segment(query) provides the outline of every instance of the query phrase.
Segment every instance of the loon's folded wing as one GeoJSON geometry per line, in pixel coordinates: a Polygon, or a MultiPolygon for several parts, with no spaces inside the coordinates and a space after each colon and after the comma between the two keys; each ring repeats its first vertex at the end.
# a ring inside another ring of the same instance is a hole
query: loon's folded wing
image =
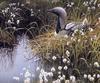
{"type": "Polygon", "coordinates": [[[84,29],[85,29],[89,26],[87,24],[83,24],[81,23],[79,24],[78,24],[72,28],[70,29],[73,31],[77,29],[81,29],[79,30],[84,29]]]}
{"type": "Polygon", "coordinates": [[[67,23],[69,24],[65,25],[65,30],[70,30],[77,25],[73,22],[70,22],[72,23],[67,23]]]}
{"type": "Polygon", "coordinates": [[[72,23],[68,23],[65,27],[65,30],[69,30],[73,31],[77,29],[83,29],[87,27],[87,24],[83,24],[82,22],[70,22],[72,23]]]}

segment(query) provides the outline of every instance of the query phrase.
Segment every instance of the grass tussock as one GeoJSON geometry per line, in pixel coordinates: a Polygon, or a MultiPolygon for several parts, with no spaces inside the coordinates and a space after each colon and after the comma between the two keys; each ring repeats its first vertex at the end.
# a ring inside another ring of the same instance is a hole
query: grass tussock
{"type": "Polygon", "coordinates": [[[76,47],[76,51],[80,51],[76,53],[80,54],[83,50],[84,49],[90,45],[92,47],[87,49],[91,49],[91,51],[94,51],[92,50],[100,47],[100,30],[99,28],[95,28],[97,29],[93,29],[95,30],[91,32],[88,31],[84,33],[86,34],[82,35],[80,34],[78,30],[76,34],[75,32],[75,36],[66,38],[67,37],[62,37],[54,36],[54,31],[52,31],[52,30],[48,32],[38,36],[33,40],[30,41],[32,42],[30,42],[33,49],[34,50],[38,51],[36,52],[41,54],[43,55],[46,55],[46,53],[50,53],[55,52],[62,54],[64,54],[66,50],[74,50],[76,47]]]}
{"type": "MultiPolygon", "coordinates": [[[[78,31],[76,32],[73,37],[67,37],[69,38],[61,37],[55,37],[54,35],[54,31],[51,31],[42,35],[38,36],[36,39],[31,41],[30,44],[33,50],[33,53],[38,53],[36,54],[40,56],[38,57],[42,57],[42,58],[46,64],[48,64],[46,63],[52,64],[53,67],[57,68],[57,65],[59,66],[59,65],[63,67],[65,66],[65,62],[63,65],[62,61],[65,60],[62,58],[67,58],[68,61],[67,66],[68,64],[68,68],[67,72],[68,71],[66,75],[68,76],[67,79],[68,79],[70,75],[72,75],[76,76],[77,79],[81,79],[82,82],[83,78],[84,73],[85,74],[89,75],[88,74],[94,75],[92,74],[100,74],[100,72],[99,68],[98,68],[93,64],[96,62],[98,62],[100,65],[100,28],[95,28],[97,29],[93,29],[95,30],[91,32],[89,31],[85,32],[83,36],[82,34],[81,36],[80,31],[78,31]],[[52,60],[52,57],[55,57],[53,56],[57,57],[57,60],[55,61],[52,60]]],[[[96,82],[100,79],[96,79],[94,83],[98,83],[100,82],[96,82]]],[[[62,72],[62,74],[64,74],[66,73],[63,69],[62,72]]],[[[85,80],[84,81],[88,83],[90,81],[85,80]]],[[[60,71],[57,69],[56,72],[60,71]]],[[[58,76],[56,73],[55,76],[58,76]]]]}
{"type": "Polygon", "coordinates": [[[53,31],[49,31],[51,32],[48,32],[42,35],[36,37],[36,39],[31,41],[31,44],[34,51],[34,47],[38,53],[42,53],[42,54],[54,51],[55,50],[59,50],[61,52],[60,46],[61,48],[63,43],[64,44],[66,41],[64,38],[58,38],[54,36],[54,32],[53,31]]]}

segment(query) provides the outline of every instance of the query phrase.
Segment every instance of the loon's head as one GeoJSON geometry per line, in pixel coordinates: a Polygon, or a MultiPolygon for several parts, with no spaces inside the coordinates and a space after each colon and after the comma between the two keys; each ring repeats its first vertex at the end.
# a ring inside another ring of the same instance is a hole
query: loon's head
{"type": "Polygon", "coordinates": [[[64,8],[60,7],[57,7],[50,9],[47,11],[53,13],[62,18],[66,18],[67,14],[64,8]]]}
{"type": "Polygon", "coordinates": [[[54,7],[56,8],[49,9],[48,12],[50,12],[58,16],[56,29],[56,33],[58,33],[63,29],[65,28],[65,19],[67,15],[65,9],[61,7],[54,7]]]}

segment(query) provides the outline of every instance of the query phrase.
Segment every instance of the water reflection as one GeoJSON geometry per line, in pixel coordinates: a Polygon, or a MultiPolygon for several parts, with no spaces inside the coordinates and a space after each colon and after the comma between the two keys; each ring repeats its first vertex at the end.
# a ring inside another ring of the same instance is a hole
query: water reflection
{"type": "Polygon", "coordinates": [[[23,83],[23,79],[26,79],[26,82],[28,79],[28,81],[32,79],[35,79],[37,76],[36,72],[35,74],[36,70],[37,65],[38,67],[38,62],[36,62],[33,60],[39,58],[37,57],[33,57],[33,54],[31,49],[28,44],[29,44],[29,41],[27,37],[25,36],[18,38],[19,43],[18,44],[14,49],[13,52],[11,49],[7,49],[5,48],[0,50],[0,83],[23,83]]]}

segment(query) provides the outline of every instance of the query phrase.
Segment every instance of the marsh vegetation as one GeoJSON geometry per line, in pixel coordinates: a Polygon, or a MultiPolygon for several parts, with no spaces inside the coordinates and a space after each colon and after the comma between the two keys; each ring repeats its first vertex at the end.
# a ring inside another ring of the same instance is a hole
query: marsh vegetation
{"type": "MultiPolygon", "coordinates": [[[[29,37],[29,43],[27,48],[31,48],[31,50],[33,54],[28,54],[29,56],[32,55],[28,60],[32,59],[34,63],[34,56],[39,58],[35,60],[35,61],[39,61],[39,65],[35,67],[33,71],[37,72],[38,74],[38,78],[34,79],[34,76],[28,70],[24,68],[24,69],[26,73],[22,75],[26,75],[24,82],[27,83],[31,83],[30,78],[32,78],[36,81],[37,79],[38,81],[34,83],[86,83],[100,83],[100,0],[46,0],[25,0],[29,3],[27,3],[23,0],[21,2],[17,0],[13,1],[14,0],[8,1],[5,0],[4,3],[2,1],[1,3],[6,4],[5,6],[1,4],[0,7],[2,7],[0,11],[0,34],[1,50],[3,46],[5,48],[6,48],[5,43],[7,44],[7,48],[12,47],[16,45],[17,47],[18,42],[17,38],[19,38],[19,36],[23,36],[23,34],[29,37]],[[84,18],[87,18],[89,24],[91,24],[87,31],[83,32],[79,30],[75,30],[72,36],[61,37],[55,36],[55,29],[56,19],[55,15],[53,15],[47,12],[47,10],[57,6],[59,6],[64,7],[67,13],[66,22],[67,23],[74,21],[77,22],[82,22],[84,18]]],[[[13,77],[13,79],[18,81],[20,77],[13,77]]]]}

